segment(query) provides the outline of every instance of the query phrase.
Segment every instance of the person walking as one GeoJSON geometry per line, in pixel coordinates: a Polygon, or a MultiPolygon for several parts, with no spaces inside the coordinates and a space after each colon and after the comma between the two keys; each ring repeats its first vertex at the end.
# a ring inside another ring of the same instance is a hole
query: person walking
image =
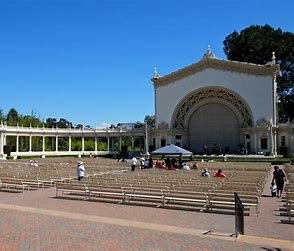
{"type": "Polygon", "coordinates": [[[276,182],[275,183],[277,187],[277,197],[282,198],[282,194],[284,186],[284,182],[286,182],[287,181],[286,176],[283,170],[278,167],[279,166],[274,166],[274,169],[272,183],[276,182]]]}
{"type": "Polygon", "coordinates": [[[78,161],[77,168],[77,173],[78,181],[80,181],[83,177],[84,179],[85,174],[85,170],[84,163],[82,161],[78,161]]]}
{"type": "Polygon", "coordinates": [[[131,160],[131,171],[135,171],[135,168],[137,164],[137,160],[136,157],[133,157],[131,160]]]}

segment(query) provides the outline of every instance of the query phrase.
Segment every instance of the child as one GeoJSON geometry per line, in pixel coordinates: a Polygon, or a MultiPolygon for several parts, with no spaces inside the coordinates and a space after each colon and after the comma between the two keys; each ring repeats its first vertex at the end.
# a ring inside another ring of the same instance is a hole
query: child
{"type": "Polygon", "coordinates": [[[276,197],[277,189],[277,187],[273,181],[271,184],[270,190],[271,188],[271,193],[272,197],[276,197]]]}

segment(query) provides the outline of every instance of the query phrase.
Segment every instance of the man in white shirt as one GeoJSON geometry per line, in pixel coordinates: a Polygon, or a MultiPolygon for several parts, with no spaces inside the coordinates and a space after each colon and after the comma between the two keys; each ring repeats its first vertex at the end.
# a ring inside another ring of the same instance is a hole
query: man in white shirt
{"type": "Polygon", "coordinates": [[[85,168],[83,164],[85,164],[81,161],[79,161],[77,165],[77,171],[78,181],[80,181],[83,177],[84,179],[85,173],[85,168]]]}
{"type": "Polygon", "coordinates": [[[136,157],[133,157],[131,160],[131,171],[135,171],[135,168],[137,164],[137,160],[136,157]]]}

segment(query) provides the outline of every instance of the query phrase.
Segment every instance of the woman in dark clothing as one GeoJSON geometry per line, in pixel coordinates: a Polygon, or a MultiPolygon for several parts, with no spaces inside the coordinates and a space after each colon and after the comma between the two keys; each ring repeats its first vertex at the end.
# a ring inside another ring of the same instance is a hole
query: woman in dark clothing
{"type": "Polygon", "coordinates": [[[272,183],[275,181],[277,188],[277,197],[282,197],[283,187],[284,189],[284,183],[286,180],[286,176],[284,172],[282,171],[284,170],[279,169],[279,167],[278,166],[274,166],[274,169],[272,183]]]}

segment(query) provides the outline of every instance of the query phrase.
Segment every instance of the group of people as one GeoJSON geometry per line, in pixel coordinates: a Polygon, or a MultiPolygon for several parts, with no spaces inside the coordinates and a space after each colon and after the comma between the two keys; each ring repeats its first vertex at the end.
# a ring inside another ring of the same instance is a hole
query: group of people
{"type": "Polygon", "coordinates": [[[142,156],[141,155],[140,162],[140,168],[143,169],[149,168],[153,168],[153,161],[152,157],[146,158],[145,158],[142,156]]]}
{"type": "MultiPolygon", "coordinates": [[[[181,169],[185,171],[189,171],[191,169],[190,168],[187,163],[183,163],[180,165],[178,161],[174,158],[170,159],[168,156],[165,160],[161,160],[157,159],[154,164],[152,157],[147,158],[145,159],[142,155],[139,160],[139,165],[140,169],[153,168],[153,167],[158,168],[169,170],[176,170],[181,169]]],[[[135,169],[138,164],[138,159],[135,157],[134,156],[131,160],[131,171],[135,171],[135,169]]],[[[194,162],[193,167],[194,169],[198,169],[198,165],[195,163],[194,162]]]]}
{"type": "MultiPolygon", "coordinates": [[[[218,171],[212,176],[214,177],[223,178],[227,178],[227,177],[222,171],[222,169],[218,169],[218,171]]],[[[207,168],[204,168],[204,169],[201,174],[201,176],[206,177],[210,177],[211,175],[207,168]]]]}
{"type": "Polygon", "coordinates": [[[178,161],[174,158],[170,159],[170,157],[167,157],[164,161],[164,159],[161,160],[157,159],[155,165],[156,168],[158,168],[170,170],[175,170],[180,167],[179,166],[178,161]]]}

